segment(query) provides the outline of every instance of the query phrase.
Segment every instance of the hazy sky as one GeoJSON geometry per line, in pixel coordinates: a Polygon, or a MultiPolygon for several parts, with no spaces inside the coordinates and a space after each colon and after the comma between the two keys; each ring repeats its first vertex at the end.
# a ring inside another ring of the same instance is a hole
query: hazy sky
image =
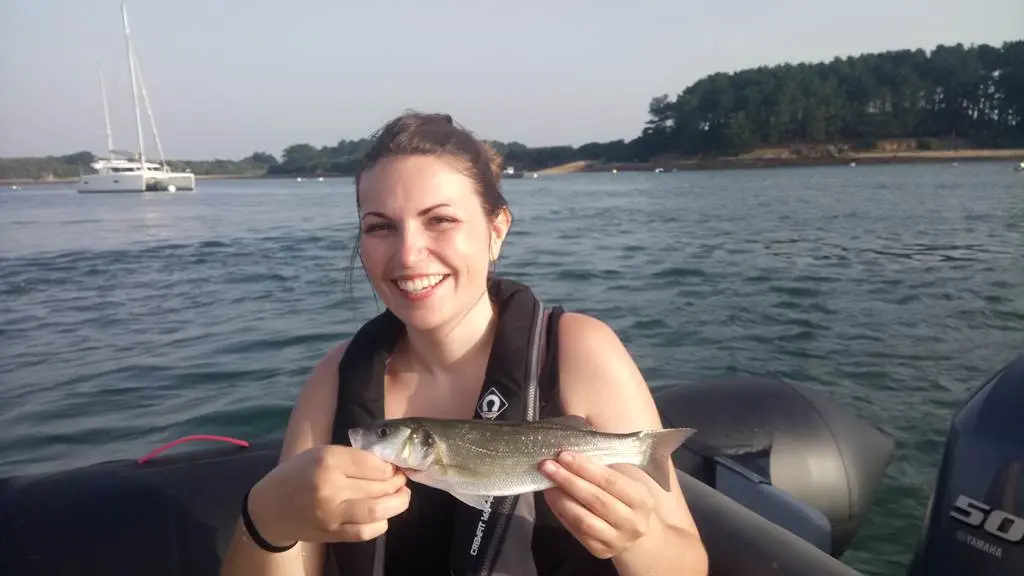
{"type": "MultiPolygon", "coordinates": [[[[367,135],[386,120],[408,108],[448,112],[483,137],[532,145],[569,144],[633,137],[641,131],[651,97],[664,93],[675,94],[705,74],[781,62],[827,60],[835,56],[904,48],[931,48],[940,43],[993,43],[1024,37],[1023,0],[862,0],[847,3],[806,0],[688,2],[684,0],[521,0],[514,2],[459,0],[290,0],[132,0],[127,4],[131,31],[165,155],[171,158],[239,158],[259,149],[278,155],[285,146],[302,141],[320,146],[367,135]]],[[[116,148],[135,149],[135,134],[119,0],[0,0],[0,156],[61,154],[84,150],[102,154],[105,144],[98,69],[104,67],[116,148]]],[[[143,108],[148,150],[154,150],[143,108]]]]}

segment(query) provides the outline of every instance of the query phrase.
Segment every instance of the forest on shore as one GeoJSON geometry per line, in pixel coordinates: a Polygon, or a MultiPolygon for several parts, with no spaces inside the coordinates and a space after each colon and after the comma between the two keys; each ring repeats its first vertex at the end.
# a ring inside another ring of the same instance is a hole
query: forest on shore
{"type": "MultiPolygon", "coordinates": [[[[698,80],[673,97],[667,94],[651,98],[647,121],[634,138],[570,146],[531,147],[518,142],[491,142],[509,165],[528,172],[581,161],[600,164],[635,163],[670,160],[735,158],[764,152],[798,158],[843,157],[858,153],[883,152],[887,153],[963,149],[1024,149],[1024,39],[996,45],[940,45],[931,50],[897,50],[835,58],[827,62],[773,65],[711,74],[698,80]]],[[[370,142],[368,137],[354,140],[343,139],[331,147],[298,142],[285,148],[279,157],[261,150],[241,160],[168,160],[172,169],[190,170],[197,175],[300,176],[351,175],[370,142]]],[[[77,177],[96,157],[89,151],[38,158],[0,158],[0,180],[45,180],[77,177]]]]}

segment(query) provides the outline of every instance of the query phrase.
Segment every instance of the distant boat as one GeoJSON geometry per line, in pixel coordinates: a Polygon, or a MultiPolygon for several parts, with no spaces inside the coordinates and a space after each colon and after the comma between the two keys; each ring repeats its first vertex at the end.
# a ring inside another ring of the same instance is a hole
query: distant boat
{"type": "Polygon", "coordinates": [[[1018,164],[1018,165],[1014,167],[1014,171],[1017,172],[1024,172],[1024,161],[1023,161],[1018,164]]]}
{"type": "Polygon", "coordinates": [[[501,179],[518,179],[524,177],[524,173],[517,171],[512,167],[510,166],[505,168],[501,174],[501,179]]]}
{"type": "Polygon", "coordinates": [[[77,188],[79,193],[97,193],[195,190],[195,176],[190,172],[174,172],[166,164],[152,112],[141,77],[141,70],[136,80],[136,60],[130,37],[126,7],[122,1],[122,16],[128,62],[131,79],[138,149],[135,153],[114,150],[105,87],[101,69],[100,80],[107,139],[107,158],[98,159],[90,165],[97,173],[80,175],[77,188]],[[160,163],[146,161],[138,95],[139,87],[142,93],[160,158],[160,163]]]}

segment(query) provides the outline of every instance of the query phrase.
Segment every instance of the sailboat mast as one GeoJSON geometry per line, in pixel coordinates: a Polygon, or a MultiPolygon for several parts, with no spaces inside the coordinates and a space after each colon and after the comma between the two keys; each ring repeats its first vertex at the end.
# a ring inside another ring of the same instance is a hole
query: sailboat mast
{"type": "Polygon", "coordinates": [[[145,164],[144,143],[136,82],[136,75],[132,47],[130,38],[128,20],[125,3],[121,2],[122,10],[124,29],[131,81],[132,94],[135,112],[138,144],[139,160],[142,165],[141,169],[145,173],[145,164]]]}
{"type": "Polygon", "coordinates": [[[109,159],[113,160],[113,147],[112,132],[110,122],[107,97],[105,87],[105,81],[102,68],[100,66],[99,71],[101,89],[101,93],[103,106],[107,143],[107,152],[109,159]]]}

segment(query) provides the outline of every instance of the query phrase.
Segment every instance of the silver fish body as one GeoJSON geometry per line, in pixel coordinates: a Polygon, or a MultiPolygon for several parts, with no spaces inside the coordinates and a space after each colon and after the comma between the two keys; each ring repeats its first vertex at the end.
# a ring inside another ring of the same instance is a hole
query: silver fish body
{"type": "Polygon", "coordinates": [[[542,460],[555,459],[563,450],[581,453],[601,464],[631,464],[643,470],[665,490],[669,490],[671,469],[666,469],[665,460],[696,430],[685,428],[645,431],[623,434],[605,433],[592,430],[579,416],[566,416],[535,422],[503,422],[422,418],[405,418],[379,421],[365,428],[356,428],[348,431],[352,447],[369,451],[402,469],[411,480],[443,490],[476,508],[483,508],[490,497],[513,495],[546,489],[554,485],[538,470],[542,460]]]}

